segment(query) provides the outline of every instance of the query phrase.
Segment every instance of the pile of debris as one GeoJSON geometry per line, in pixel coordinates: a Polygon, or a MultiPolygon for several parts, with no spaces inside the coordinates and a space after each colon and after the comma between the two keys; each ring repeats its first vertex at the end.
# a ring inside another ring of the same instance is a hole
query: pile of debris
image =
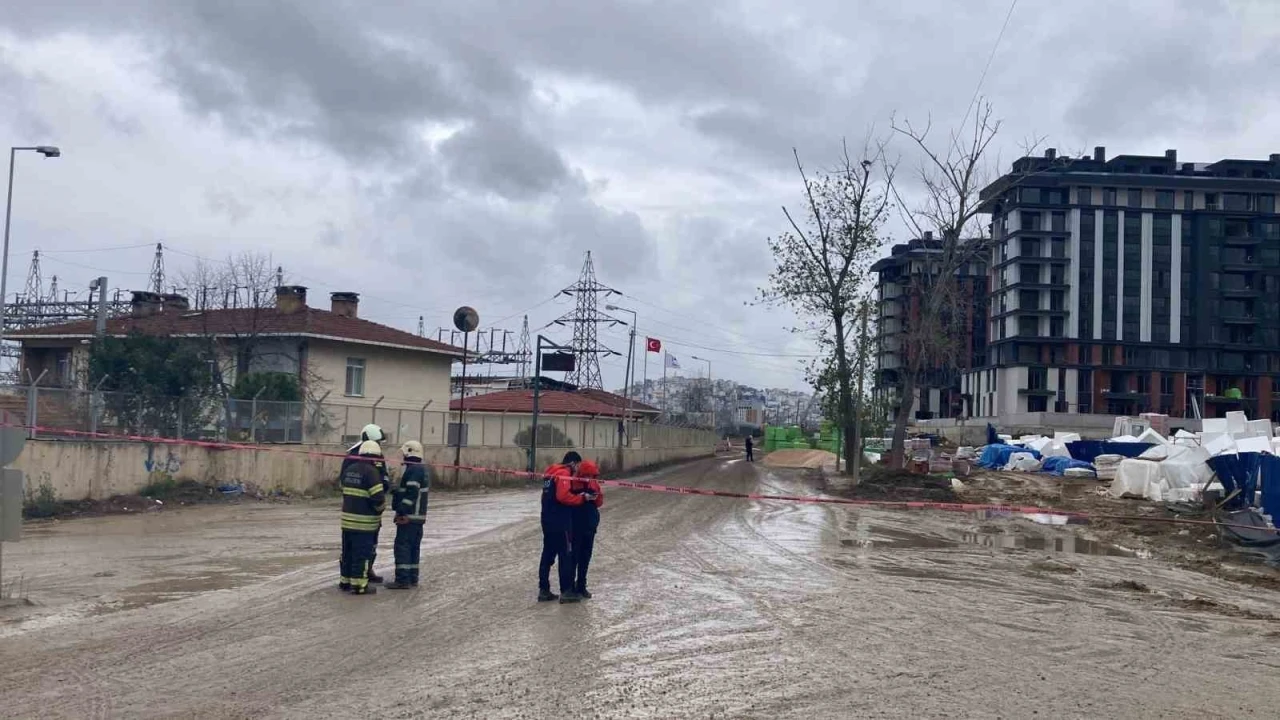
{"type": "Polygon", "coordinates": [[[1074,477],[1093,477],[1111,482],[1106,494],[1116,498],[1138,498],[1153,502],[1207,504],[1232,512],[1258,515],[1248,523],[1274,529],[1273,517],[1280,517],[1280,428],[1273,427],[1269,420],[1251,420],[1242,412],[1229,412],[1225,418],[1202,420],[1199,433],[1180,429],[1170,435],[1168,416],[1151,414],[1117,418],[1109,440],[1084,440],[1076,433],[1055,433],[1052,438],[1036,435],[1013,438],[988,425],[988,444],[980,449],[979,467],[1009,471],[1043,472],[1074,477]]]}

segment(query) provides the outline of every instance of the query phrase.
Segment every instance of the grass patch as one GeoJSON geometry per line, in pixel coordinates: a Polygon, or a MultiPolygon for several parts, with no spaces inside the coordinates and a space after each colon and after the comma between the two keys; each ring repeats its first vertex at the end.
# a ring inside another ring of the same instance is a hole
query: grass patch
{"type": "Polygon", "coordinates": [[[208,499],[214,493],[213,489],[190,478],[176,478],[168,474],[154,473],[147,484],[140,488],[137,494],[143,497],[169,502],[177,501],[192,502],[208,499]]]}
{"type": "Polygon", "coordinates": [[[51,485],[43,481],[38,487],[28,491],[24,502],[22,514],[25,519],[37,519],[53,517],[64,512],[68,503],[60,500],[51,485]]]}

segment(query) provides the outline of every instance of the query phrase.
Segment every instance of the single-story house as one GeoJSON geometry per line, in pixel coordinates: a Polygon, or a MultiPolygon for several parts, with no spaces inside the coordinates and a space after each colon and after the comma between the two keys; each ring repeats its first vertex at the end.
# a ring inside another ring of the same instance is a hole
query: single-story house
{"type": "MultiPolygon", "coordinates": [[[[341,418],[327,417],[307,434],[335,441],[358,435],[361,426],[385,410],[443,410],[449,405],[451,365],[465,350],[358,317],[359,295],[354,292],[333,292],[329,309],[309,307],[305,286],[278,287],[274,307],[193,310],[185,297],[134,291],[130,314],[106,319],[105,336],[120,337],[137,334],[213,340],[225,383],[232,384],[239,375],[257,372],[296,373],[308,399],[324,402],[326,416],[333,415],[332,406],[345,407],[341,418]]],[[[95,320],[85,320],[20,330],[5,338],[21,343],[20,376],[28,381],[43,374],[39,387],[90,391],[100,379],[89,376],[89,347],[95,335],[95,320]]]]}

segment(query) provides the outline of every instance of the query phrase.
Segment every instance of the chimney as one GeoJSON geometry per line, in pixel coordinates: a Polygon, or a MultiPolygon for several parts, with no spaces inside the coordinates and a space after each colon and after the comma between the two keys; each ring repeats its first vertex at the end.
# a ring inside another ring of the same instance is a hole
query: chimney
{"type": "Polygon", "coordinates": [[[162,306],[162,296],[156,293],[145,291],[133,291],[131,299],[131,316],[135,318],[143,318],[152,316],[161,312],[162,306]]]}
{"type": "Polygon", "coordinates": [[[932,231],[925,231],[923,239],[927,242],[932,241],[933,237],[932,231]]]}
{"type": "Polygon", "coordinates": [[[1165,158],[1173,163],[1177,163],[1177,149],[1167,149],[1165,152],[1165,158]]]}
{"type": "Polygon", "coordinates": [[[282,314],[293,314],[306,310],[306,286],[281,286],[276,289],[276,308],[282,314]]]}
{"type": "Polygon", "coordinates": [[[1272,163],[1280,163],[1280,154],[1270,154],[1269,159],[1272,163]]]}
{"type": "Polygon", "coordinates": [[[1105,146],[1095,146],[1094,151],[1094,160],[1100,162],[1106,162],[1106,150],[1105,146]]]}
{"type": "Polygon", "coordinates": [[[359,294],[354,292],[331,292],[331,313],[349,318],[357,318],[358,312],[359,294]]]}
{"type": "Polygon", "coordinates": [[[1044,153],[1045,159],[1052,160],[1056,159],[1056,148],[1047,148],[1044,153]]]}
{"type": "Polygon", "coordinates": [[[166,294],[162,296],[162,304],[165,311],[185,312],[189,310],[190,306],[188,298],[180,294],[166,294]]]}

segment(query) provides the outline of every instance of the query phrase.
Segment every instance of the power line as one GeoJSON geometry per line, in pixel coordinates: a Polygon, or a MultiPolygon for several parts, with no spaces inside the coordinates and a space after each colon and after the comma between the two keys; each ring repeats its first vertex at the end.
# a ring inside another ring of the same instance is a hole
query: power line
{"type": "Polygon", "coordinates": [[[1018,0],[1012,0],[1009,9],[981,74],[973,95],[960,124],[958,127],[963,128],[976,103],[988,73],[1017,4],[1018,0]]]}

